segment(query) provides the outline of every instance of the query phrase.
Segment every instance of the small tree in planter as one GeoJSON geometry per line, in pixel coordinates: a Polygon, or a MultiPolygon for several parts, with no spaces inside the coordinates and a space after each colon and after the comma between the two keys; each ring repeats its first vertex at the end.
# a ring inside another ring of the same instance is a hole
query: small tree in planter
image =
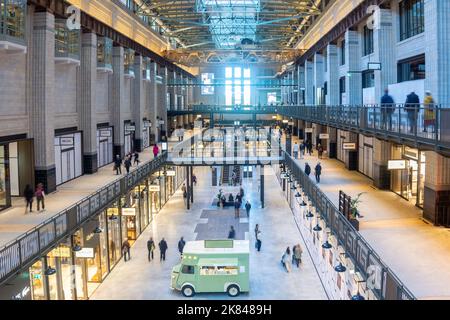
{"type": "Polygon", "coordinates": [[[363,193],[359,193],[356,198],[352,199],[350,202],[350,223],[354,226],[357,231],[359,231],[359,222],[357,218],[359,217],[363,218],[362,217],[359,213],[359,206],[362,202],[361,198],[365,193],[364,191],[363,193]]]}

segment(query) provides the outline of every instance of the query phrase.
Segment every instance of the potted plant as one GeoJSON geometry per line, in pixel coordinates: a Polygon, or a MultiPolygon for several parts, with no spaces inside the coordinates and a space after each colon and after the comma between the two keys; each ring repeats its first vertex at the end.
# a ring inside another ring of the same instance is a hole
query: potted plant
{"type": "Polygon", "coordinates": [[[359,212],[359,206],[362,202],[361,197],[366,193],[364,192],[360,193],[359,193],[356,198],[355,198],[350,201],[350,222],[358,232],[359,230],[359,222],[357,218],[360,217],[362,217],[359,212]]]}

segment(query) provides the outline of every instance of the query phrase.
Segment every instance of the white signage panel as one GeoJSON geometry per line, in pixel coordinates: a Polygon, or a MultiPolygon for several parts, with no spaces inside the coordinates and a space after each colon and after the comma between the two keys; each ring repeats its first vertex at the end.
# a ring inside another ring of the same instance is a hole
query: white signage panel
{"type": "Polygon", "coordinates": [[[313,128],[306,128],[305,131],[305,133],[313,133],[313,128]]]}
{"type": "Polygon", "coordinates": [[[346,150],[353,150],[353,151],[357,149],[357,144],[355,143],[343,143],[343,149],[346,150]]]}
{"type": "Polygon", "coordinates": [[[136,216],[136,208],[122,208],[122,216],[136,216]]]}
{"type": "Polygon", "coordinates": [[[329,134],[320,134],[319,137],[320,139],[327,140],[330,138],[329,134]]]}
{"type": "Polygon", "coordinates": [[[94,248],[82,248],[80,251],[76,252],[76,257],[79,258],[94,258],[94,248]]]}
{"type": "Polygon", "coordinates": [[[388,170],[405,170],[407,166],[406,165],[406,160],[391,160],[389,161],[388,162],[388,170]]]}

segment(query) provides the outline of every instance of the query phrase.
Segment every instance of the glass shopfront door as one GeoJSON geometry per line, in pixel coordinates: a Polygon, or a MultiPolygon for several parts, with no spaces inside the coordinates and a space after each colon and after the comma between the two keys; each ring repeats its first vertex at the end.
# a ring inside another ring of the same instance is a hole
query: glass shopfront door
{"type": "Polygon", "coordinates": [[[113,162],[113,129],[114,128],[110,127],[103,128],[97,129],[97,144],[98,164],[98,168],[102,167],[113,162]]]}
{"type": "Polygon", "coordinates": [[[116,201],[111,207],[107,209],[107,217],[108,237],[109,259],[110,271],[121,258],[121,231],[120,218],[118,204],[116,201]]]}
{"type": "Polygon", "coordinates": [[[82,165],[83,160],[82,151],[82,137],[80,132],[76,133],[70,134],[55,137],[55,154],[56,176],[57,185],[60,185],[68,181],[75,179],[83,174],[82,165]]]}
{"type": "Polygon", "coordinates": [[[10,184],[9,165],[9,154],[7,145],[0,145],[0,210],[7,208],[11,206],[10,184]]]}

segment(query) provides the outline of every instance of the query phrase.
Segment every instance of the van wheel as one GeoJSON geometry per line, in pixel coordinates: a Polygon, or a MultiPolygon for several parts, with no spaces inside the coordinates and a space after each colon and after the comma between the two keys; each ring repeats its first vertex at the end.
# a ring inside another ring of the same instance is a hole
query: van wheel
{"type": "Polygon", "coordinates": [[[189,285],[187,285],[182,288],[182,294],[186,297],[193,297],[195,295],[195,291],[193,287],[189,285]]]}
{"type": "Polygon", "coordinates": [[[231,285],[227,288],[227,292],[230,297],[236,297],[240,295],[240,290],[238,286],[236,285],[231,285]]]}

